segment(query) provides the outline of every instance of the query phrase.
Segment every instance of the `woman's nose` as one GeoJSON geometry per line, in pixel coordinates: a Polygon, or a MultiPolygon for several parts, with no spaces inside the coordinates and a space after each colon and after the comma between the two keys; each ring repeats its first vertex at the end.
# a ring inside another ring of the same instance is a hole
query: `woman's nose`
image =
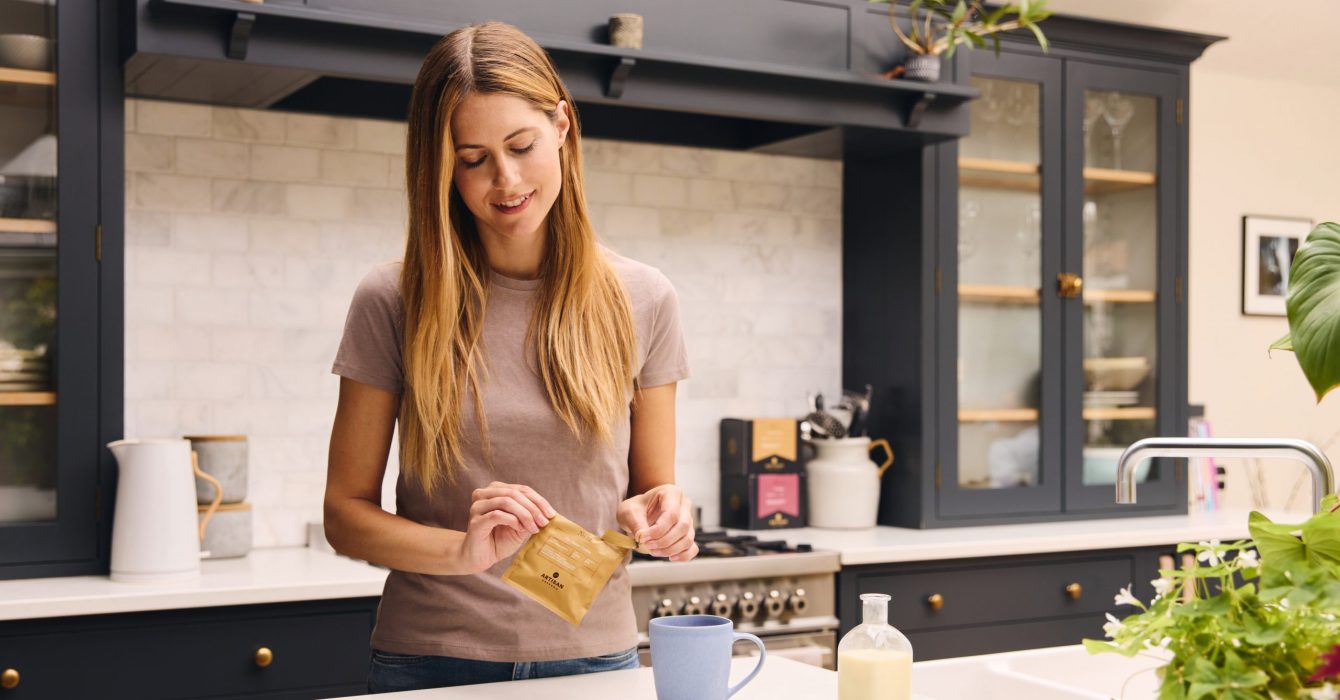
{"type": "Polygon", "coordinates": [[[494,184],[496,188],[505,190],[520,181],[518,165],[505,158],[497,160],[498,165],[495,171],[494,184]]]}

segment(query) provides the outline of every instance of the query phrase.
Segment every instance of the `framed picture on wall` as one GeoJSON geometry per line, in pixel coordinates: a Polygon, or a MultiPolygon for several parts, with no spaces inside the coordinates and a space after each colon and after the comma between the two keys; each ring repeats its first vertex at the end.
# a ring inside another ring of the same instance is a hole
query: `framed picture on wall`
{"type": "Polygon", "coordinates": [[[1285,302],[1290,266],[1299,247],[1312,228],[1312,220],[1306,219],[1251,215],[1243,215],[1242,220],[1243,243],[1242,260],[1242,314],[1247,315],[1284,316],[1286,312],[1285,302]]]}

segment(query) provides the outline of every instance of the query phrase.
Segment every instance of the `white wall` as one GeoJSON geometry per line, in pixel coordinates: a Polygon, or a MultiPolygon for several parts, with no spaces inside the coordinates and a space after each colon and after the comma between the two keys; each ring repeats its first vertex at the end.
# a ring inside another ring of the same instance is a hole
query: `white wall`
{"type": "MultiPolygon", "coordinates": [[[[306,522],[319,520],[329,435],[339,380],[328,372],[356,282],[378,261],[400,258],[404,247],[403,124],[135,100],[127,102],[127,202],[126,435],[138,437],[209,433],[247,433],[251,448],[250,494],[257,518],[254,538],[258,546],[303,544],[306,522]]],[[[839,391],[841,270],[840,162],[590,140],[585,142],[590,209],[598,232],[610,247],[664,270],[679,291],[693,377],[681,386],[678,416],[679,479],[691,497],[704,507],[704,521],[716,522],[717,481],[716,428],[721,416],[802,415],[807,391],[839,391]]]]}
{"type": "MultiPolygon", "coordinates": [[[[1309,0],[1289,4],[1287,13],[1274,15],[1245,0],[1122,0],[1052,0],[1047,5],[1056,12],[1228,36],[1192,65],[1189,113],[1190,144],[1189,399],[1204,406],[1217,436],[1287,436],[1313,440],[1326,449],[1332,461],[1340,465],[1340,399],[1332,395],[1319,406],[1291,353],[1267,354],[1268,345],[1288,331],[1286,319],[1241,316],[1241,215],[1260,214],[1310,218],[1317,222],[1340,219],[1336,166],[1340,161],[1340,133],[1335,124],[1340,111],[1340,59],[1331,31],[1340,21],[1340,2],[1309,0]]],[[[1263,464],[1265,502],[1273,506],[1307,506],[1308,487],[1302,468],[1288,461],[1263,464]]],[[[1252,506],[1250,469],[1240,461],[1227,462],[1229,503],[1252,506]]]]}

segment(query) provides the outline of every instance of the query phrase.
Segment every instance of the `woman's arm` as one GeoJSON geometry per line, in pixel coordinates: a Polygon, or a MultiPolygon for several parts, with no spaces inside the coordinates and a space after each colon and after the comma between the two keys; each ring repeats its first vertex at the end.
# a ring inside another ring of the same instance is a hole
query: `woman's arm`
{"type": "Polygon", "coordinates": [[[675,405],[677,384],[672,383],[638,390],[632,406],[629,457],[629,498],[620,505],[619,522],[638,539],[640,548],[656,556],[665,556],[677,561],[692,559],[699,552],[694,540],[691,502],[675,484],[675,405]]]}
{"type": "Polygon", "coordinates": [[[516,550],[529,534],[538,531],[554,513],[550,505],[527,487],[496,483],[475,492],[467,532],[422,525],[384,510],[381,506],[381,488],[400,399],[393,393],[342,377],[338,405],[331,436],[324,507],[324,525],[328,542],[341,554],[402,571],[440,575],[477,574],[516,550]]]}

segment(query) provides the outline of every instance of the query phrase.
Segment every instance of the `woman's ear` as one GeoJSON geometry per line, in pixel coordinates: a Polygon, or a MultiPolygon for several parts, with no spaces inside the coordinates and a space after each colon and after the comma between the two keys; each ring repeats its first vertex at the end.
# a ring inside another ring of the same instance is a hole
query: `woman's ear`
{"type": "Polygon", "coordinates": [[[554,123],[557,134],[557,140],[560,147],[565,143],[567,135],[571,125],[571,119],[568,103],[564,100],[560,100],[555,110],[555,118],[554,123]]]}

